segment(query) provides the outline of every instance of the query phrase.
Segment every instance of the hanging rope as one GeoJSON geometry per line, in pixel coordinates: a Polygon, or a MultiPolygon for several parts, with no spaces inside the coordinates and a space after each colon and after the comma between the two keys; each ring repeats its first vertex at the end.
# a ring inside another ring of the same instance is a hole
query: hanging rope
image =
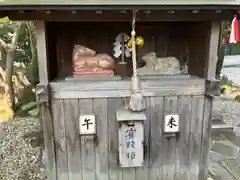
{"type": "Polygon", "coordinates": [[[136,46],[136,40],[135,38],[136,34],[135,30],[136,16],[136,10],[133,10],[133,14],[132,29],[131,35],[132,45],[132,62],[133,68],[132,85],[132,94],[130,98],[129,107],[129,109],[136,112],[143,111],[145,108],[145,103],[142,93],[141,95],[140,86],[140,81],[137,73],[137,69],[136,46]]]}
{"type": "Polygon", "coordinates": [[[136,10],[133,10],[133,15],[132,28],[131,37],[132,35],[131,39],[132,37],[132,55],[133,71],[133,77],[136,77],[137,75],[137,66],[136,51],[136,41],[135,37],[136,35],[135,29],[136,15],[136,10]]]}

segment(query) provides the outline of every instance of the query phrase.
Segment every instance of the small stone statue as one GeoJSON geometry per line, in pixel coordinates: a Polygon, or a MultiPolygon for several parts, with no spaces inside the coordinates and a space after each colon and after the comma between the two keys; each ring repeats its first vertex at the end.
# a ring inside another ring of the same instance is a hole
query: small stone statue
{"type": "Polygon", "coordinates": [[[160,74],[179,74],[181,73],[180,68],[180,64],[178,59],[174,57],[160,57],[162,58],[157,57],[155,52],[150,52],[141,57],[141,59],[145,62],[145,66],[141,68],[138,68],[138,73],[141,75],[147,74],[151,75],[160,74]]]}
{"type": "Polygon", "coordinates": [[[73,55],[73,75],[76,76],[105,76],[114,75],[113,69],[114,67],[114,60],[109,55],[104,53],[100,54],[95,54],[97,53],[93,50],[88,48],[81,45],[76,45],[74,46],[73,55]]]}

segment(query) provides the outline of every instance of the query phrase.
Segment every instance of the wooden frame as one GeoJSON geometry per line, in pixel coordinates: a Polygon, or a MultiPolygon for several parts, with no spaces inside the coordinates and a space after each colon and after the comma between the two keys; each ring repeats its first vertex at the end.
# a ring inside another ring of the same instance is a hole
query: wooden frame
{"type": "Polygon", "coordinates": [[[205,78],[211,80],[215,78],[217,64],[218,54],[218,47],[219,42],[220,34],[221,23],[216,21],[212,22],[210,34],[209,39],[209,47],[208,45],[209,51],[207,59],[206,57],[205,72],[205,78]]]}
{"type": "Polygon", "coordinates": [[[53,121],[52,114],[50,106],[48,93],[49,89],[48,90],[49,79],[48,74],[49,70],[48,68],[47,53],[47,48],[45,35],[46,31],[45,26],[45,22],[43,21],[34,21],[36,33],[37,47],[38,60],[39,72],[39,79],[40,83],[36,89],[36,93],[38,91],[41,93],[37,94],[38,96],[38,100],[41,102],[40,107],[41,115],[41,119],[43,127],[44,142],[45,162],[47,168],[48,174],[49,179],[53,180],[57,180],[56,173],[56,164],[55,151],[54,138],[53,121]]]}
{"type": "MultiPolygon", "coordinates": [[[[118,145],[116,132],[118,128],[115,112],[119,107],[123,106],[122,101],[125,98],[129,98],[131,94],[131,80],[113,81],[103,81],[99,82],[93,81],[56,81],[49,82],[49,72],[46,53],[47,47],[45,34],[46,32],[44,21],[36,21],[36,26],[38,49],[40,85],[49,85],[50,93],[41,104],[44,132],[46,159],[46,163],[50,180],[71,180],[75,179],[92,180],[96,179],[103,180],[110,178],[128,180],[133,179],[166,179],[173,180],[177,178],[180,180],[201,180],[206,178],[206,172],[211,126],[211,106],[212,100],[210,96],[205,96],[206,90],[206,84],[205,79],[192,76],[185,77],[177,76],[163,76],[154,80],[141,80],[141,86],[142,92],[145,97],[147,107],[146,114],[148,120],[144,121],[145,140],[144,144],[145,156],[144,167],[138,168],[120,169],[118,165],[118,145]],[[171,137],[168,139],[164,138],[162,130],[163,124],[162,118],[165,113],[179,113],[181,118],[180,123],[180,137],[171,137]],[[78,114],[95,114],[98,128],[96,136],[90,138],[86,136],[79,136],[78,123],[78,114]]],[[[219,31],[218,22],[213,22],[209,34],[209,41],[210,45],[205,47],[210,49],[210,53],[205,57],[204,78],[209,79],[213,79],[217,50],[216,45],[219,41],[219,31]]],[[[28,18],[23,16],[20,18],[28,18]]]]}
{"type": "MultiPolygon", "coordinates": [[[[82,11],[76,10],[57,10],[53,11],[49,10],[41,11],[12,11],[8,12],[10,19],[15,20],[30,20],[34,19],[34,20],[57,21],[97,21],[95,20],[102,21],[132,21],[132,16],[131,11],[127,10],[123,10],[115,11],[117,10],[106,11],[102,10],[82,11]]],[[[228,10],[200,10],[196,9],[192,10],[161,10],[163,11],[145,9],[147,10],[139,10],[137,18],[137,21],[146,21],[150,22],[159,21],[215,21],[224,19],[228,19],[232,18],[236,11],[228,10]]]]}
{"type": "MultiPolygon", "coordinates": [[[[52,98],[57,99],[63,99],[86,98],[84,97],[93,98],[116,97],[129,97],[131,94],[131,81],[129,80],[127,81],[122,80],[118,81],[106,81],[104,82],[88,81],[76,83],[77,82],[66,82],[62,81],[58,82],[51,82],[50,87],[51,85],[52,98]]],[[[183,95],[205,95],[205,79],[194,78],[185,79],[181,80],[179,79],[170,78],[163,80],[153,81],[155,80],[149,81],[145,81],[141,82],[141,88],[144,96],[152,96],[183,95]]]]}

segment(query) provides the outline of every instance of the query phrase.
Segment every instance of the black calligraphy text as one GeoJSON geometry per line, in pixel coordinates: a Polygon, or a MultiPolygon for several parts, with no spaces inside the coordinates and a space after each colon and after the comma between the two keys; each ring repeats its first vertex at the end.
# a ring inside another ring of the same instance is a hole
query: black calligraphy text
{"type": "Polygon", "coordinates": [[[131,148],[129,147],[134,148],[135,148],[135,141],[134,140],[130,140],[126,142],[127,146],[127,148],[131,148]]]}
{"type": "Polygon", "coordinates": [[[135,135],[136,129],[131,127],[130,129],[126,130],[125,134],[125,138],[128,138],[130,141],[130,139],[134,139],[135,135]]]}
{"type": "Polygon", "coordinates": [[[136,129],[133,127],[130,128],[126,130],[124,135],[126,140],[126,148],[128,149],[128,153],[127,151],[126,154],[127,159],[132,160],[136,159],[136,152],[133,152],[135,151],[130,149],[134,149],[136,148],[135,134],[136,136],[136,129]],[[130,153],[129,151],[130,150],[130,153]]]}
{"type": "Polygon", "coordinates": [[[168,126],[171,128],[173,128],[173,126],[178,126],[174,123],[176,123],[176,121],[171,115],[171,117],[167,125],[168,126]]]}
{"type": "Polygon", "coordinates": [[[81,125],[84,126],[86,126],[88,131],[89,128],[89,125],[93,124],[91,121],[90,123],[91,119],[85,118],[84,122],[86,123],[81,125]]]}
{"type": "Polygon", "coordinates": [[[131,153],[127,153],[127,158],[131,160],[134,160],[136,156],[135,152],[129,152],[131,153]]]}

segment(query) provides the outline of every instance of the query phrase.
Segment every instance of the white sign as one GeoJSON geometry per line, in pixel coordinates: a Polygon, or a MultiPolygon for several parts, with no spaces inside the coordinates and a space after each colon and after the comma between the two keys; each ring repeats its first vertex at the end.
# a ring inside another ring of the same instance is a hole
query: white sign
{"type": "Polygon", "coordinates": [[[80,115],[79,120],[79,127],[80,135],[87,135],[96,134],[96,126],[95,115],[93,114],[88,114],[84,115],[80,115]]]}
{"type": "Polygon", "coordinates": [[[122,123],[120,128],[119,131],[119,159],[120,167],[124,168],[125,167],[138,167],[143,166],[143,139],[144,137],[143,126],[142,122],[134,122],[134,125],[129,126],[129,125],[122,123]]]}
{"type": "Polygon", "coordinates": [[[167,114],[166,116],[165,114],[164,121],[164,132],[167,133],[172,133],[179,132],[179,114],[167,114]]]}

